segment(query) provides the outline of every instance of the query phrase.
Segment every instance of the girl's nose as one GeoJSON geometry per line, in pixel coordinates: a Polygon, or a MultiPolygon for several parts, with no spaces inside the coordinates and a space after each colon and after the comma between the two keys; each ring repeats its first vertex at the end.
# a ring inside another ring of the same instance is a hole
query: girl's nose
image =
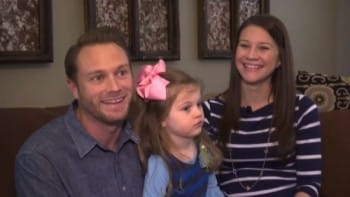
{"type": "Polygon", "coordinates": [[[196,107],[196,113],[195,111],[196,116],[205,116],[203,114],[203,110],[201,105],[200,105],[196,107]]]}

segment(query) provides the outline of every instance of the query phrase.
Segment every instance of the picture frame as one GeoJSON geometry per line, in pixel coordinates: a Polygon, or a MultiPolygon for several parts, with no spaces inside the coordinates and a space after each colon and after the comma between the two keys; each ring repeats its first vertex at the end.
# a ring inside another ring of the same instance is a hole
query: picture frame
{"type": "Polygon", "coordinates": [[[160,0],[156,1],[142,0],[105,0],[101,1],[91,0],[85,0],[85,19],[86,30],[89,30],[106,26],[114,28],[115,27],[125,38],[131,60],[137,61],[154,60],[161,58],[165,60],[180,60],[180,45],[179,16],[178,0],[160,0]]]}
{"type": "Polygon", "coordinates": [[[52,27],[52,9],[51,0],[41,0],[21,1],[13,0],[11,1],[5,1],[1,4],[0,9],[0,64],[25,63],[44,63],[53,61],[52,27]]]}
{"type": "Polygon", "coordinates": [[[269,0],[198,0],[198,55],[200,59],[232,59],[232,48],[234,44],[235,33],[237,30],[240,24],[250,16],[260,13],[269,13],[269,0]]]}

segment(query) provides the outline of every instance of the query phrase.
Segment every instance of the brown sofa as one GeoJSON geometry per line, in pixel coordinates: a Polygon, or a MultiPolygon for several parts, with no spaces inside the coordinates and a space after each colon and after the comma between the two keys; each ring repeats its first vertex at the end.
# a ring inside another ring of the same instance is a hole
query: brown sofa
{"type": "MultiPolygon", "coordinates": [[[[350,196],[350,128],[350,110],[335,110],[337,111],[321,112],[321,118],[323,145],[323,156],[324,160],[323,175],[322,196],[327,197],[343,197],[350,196]]],[[[1,173],[0,174],[0,196],[10,197],[15,196],[14,179],[13,173],[14,169],[14,163],[15,155],[21,145],[30,134],[45,123],[66,111],[66,106],[43,108],[4,108],[0,109],[0,125],[2,136],[0,139],[0,152],[2,156],[0,164],[1,173]]]]}

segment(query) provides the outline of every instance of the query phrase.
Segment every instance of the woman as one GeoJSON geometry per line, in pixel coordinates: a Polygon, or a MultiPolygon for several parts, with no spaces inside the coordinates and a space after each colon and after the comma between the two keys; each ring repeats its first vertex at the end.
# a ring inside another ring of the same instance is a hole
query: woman
{"type": "Polygon", "coordinates": [[[221,95],[204,102],[205,124],[211,135],[218,140],[218,144],[224,153],[224,160],[217,175],[219,185],[226,196],[271,196],[296,197],[319,196],[321,177],[321,140],[319,114],[316,106],[310,99],[303,95],[296,94],[294,80],[294,73],[291,47],[287,31],[283,23],[275,17],[270,15],[260,15],[248,18],[238,30],[237,39],[234,46],[229,88],[221,95]]]}

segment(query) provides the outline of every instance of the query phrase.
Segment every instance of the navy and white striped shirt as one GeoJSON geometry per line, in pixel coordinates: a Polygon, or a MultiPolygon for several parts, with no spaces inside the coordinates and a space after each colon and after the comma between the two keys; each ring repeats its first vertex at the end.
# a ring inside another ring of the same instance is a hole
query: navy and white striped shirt
{"type": "MultiPolygon", "coordinates": [[[[295,121],[294,124],[296,135],[296,146],[293,154],[289,155],[287,162],[282,164],[277,157],[277,150],[278,142],[272,140],[268,143],[268,136],[272,115],[272,103],[253,112],[249,112],[242,109],[240,121],[241,128],[237,131],[231,131],[231,139],[227,145],[228,151],[224,153],[224,159],[220,169],[217,175],[218,183],[226,196],[233,196],[237,197],[242,196],[266,197],[276,196],[291,197],[300,191],[306,192],[313,197],[319,196],[321,181],[321,167],[322,163],[321,150],[321,136],[319,114],[316,106],[311,99],[303,95],[296,95],[295,121]],[[266,157],[265,166],[262,177],[259,176],[262,169],[263,161],[265,157],[264,150],[267,146],[269,151],[266,157]],[[257,183],[251,190],[247,191],[241,186],[252,186],[260,178],[257,183]]],[[[223,108],[223,102],[215,97],[202,103],[205,116],[205,125],[211,134],[215,137],[218,131],[218,126],[223,108]]]]}

